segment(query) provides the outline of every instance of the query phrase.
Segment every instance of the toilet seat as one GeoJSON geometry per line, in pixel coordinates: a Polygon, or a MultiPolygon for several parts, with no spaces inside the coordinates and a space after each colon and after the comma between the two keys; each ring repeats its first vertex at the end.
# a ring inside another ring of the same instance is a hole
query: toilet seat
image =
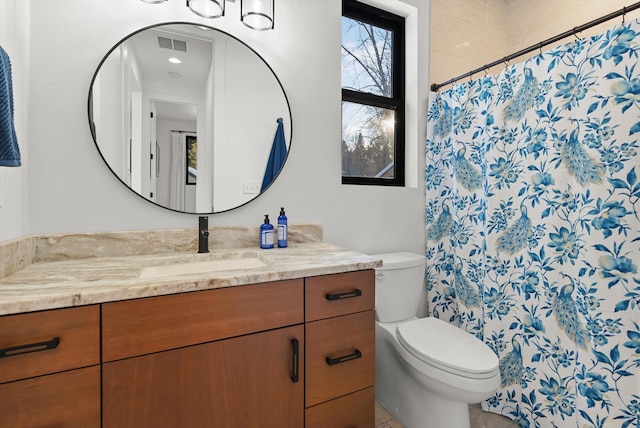
{"type": "Polygon", "coordinates": [[[476,379],[486,379],[495,376],[498,370],[498,358],[488,346],[474,336],[453,325],[433,317],[428,317],[401,323],[396,328],[396,337],[403,348],[418,359],[425,363],[455,375],[476,379]]]}

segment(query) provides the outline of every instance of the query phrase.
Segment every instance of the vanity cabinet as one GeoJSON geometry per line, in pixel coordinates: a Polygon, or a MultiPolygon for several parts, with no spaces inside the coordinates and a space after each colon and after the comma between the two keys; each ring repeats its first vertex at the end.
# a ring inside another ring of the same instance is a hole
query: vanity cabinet
{"type": "Polygon", "coordinates": [[[196,427],[369,428],[374,426],[374,270],[352,272],[111,302],[94,305],[0,317],[0,427],[120,428],[125,427],[196,427]]]}
{"type": "Polygon", "coordinates": [[[304,351],[303,280],[300,279],[103,304],[103,427],[254,427],[265,426],[302,427],[304,423],[304,351]]]}
{"type": "Polygon", "coordinates": [[[0,318],[0,426],[7,427],[100,427],[100,309],[98,305],[4,316],[0,318]]]}
{"type": "Polygon", "coordinates": [[[374,380],[375,376],[375,283],[374,270],[361,271],[305,278],[306,368],[305,420],[307,428],[324,428],[347,427],[368,428],[374,426],[375,418],[374,380]]]}

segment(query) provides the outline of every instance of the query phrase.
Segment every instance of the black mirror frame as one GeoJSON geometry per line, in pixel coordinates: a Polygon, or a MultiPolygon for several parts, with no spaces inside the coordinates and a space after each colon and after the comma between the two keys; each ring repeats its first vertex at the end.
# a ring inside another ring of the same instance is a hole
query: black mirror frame
{"type": "Polygon", "coordinates": [[[87,105],[88,123],[93,140],[97,150],[104,163],[123,186],[147,202],[167,210],[180,213],[200,216],[217,214],[227,212],[245,206],[259,197],[266,192],[277,179],[284,168],[288,159],[293,139],[293,125],[291,107],[287,94],[279,78],[272,68],[261,55],[246,43],[237,37],[217,28],[198,23],[183,21],[171,21],[151,25],[144,27],[133,32],[121,39],[106,53],[98,65],[92,77],[89,87],[87,105]],[[101,68],[111,53],[119,47],[123,42],[137,34],[144,31],[166,25],[190,25],[202,27],[206,27],[219,32],[230,38],[235,40],[247,48],[261,60],[273,75],[281,89],[289,112],[290,133],[287,154],[281,168],[268,186],[254,197],[243,203],[237,206],[220,211],[204,212],[198,212],[182,211],[167,207],[151,200],[133,189],[123,181],[121,177],[116,174],[107,161],[101,151],[96,136],[95,124],[93,120],[93,85],[101,68]]]}

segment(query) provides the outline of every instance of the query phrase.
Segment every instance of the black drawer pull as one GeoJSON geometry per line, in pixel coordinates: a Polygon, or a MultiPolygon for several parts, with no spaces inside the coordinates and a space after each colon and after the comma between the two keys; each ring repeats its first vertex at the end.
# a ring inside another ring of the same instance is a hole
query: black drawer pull
{"type": "Polygon", "coordinates": [[[330,294],[326,294],[326,299],[330,301],[338,300],[348,298],[358,297],[362,295],[362,294],[361,290],[357,289],[353,290],[355,291],[343,292],[345,293],[330,294]]]}
{"type": "Polygon", "coordinates": [[[60,337],[55,337],[49,341],[11,347],[3,349],[0,349],[0,358],[4,358],[12,356],[36,352],[57,348],[60,342],[60,337]]]}
{"type": "Polygon", "coordinates": [[[358,359],[362,357],[362,353],[358,350],[356,349],[354,353],[334,358],[326,357],[326,363],[330,366],[346,362],[352,360],[358,359]]]}
{"type": "Polygon", "coordinates": [[[293,338],[291,341],[293,348],[293,366],[291,379],[293,383],[297,383],[299,380],[299,343],[298,339],[293,338]]]}

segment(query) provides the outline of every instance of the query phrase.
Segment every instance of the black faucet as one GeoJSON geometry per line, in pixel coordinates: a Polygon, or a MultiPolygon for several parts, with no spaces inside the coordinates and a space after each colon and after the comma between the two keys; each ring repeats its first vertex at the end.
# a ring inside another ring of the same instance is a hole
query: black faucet
{"type": "Polygon", "coordinates": [[[204,216],[199,217],[198,249],[198,253],[209,253],[208,244],[208,239],[209,235],[208,226],[208,217],[204,216]]]}

